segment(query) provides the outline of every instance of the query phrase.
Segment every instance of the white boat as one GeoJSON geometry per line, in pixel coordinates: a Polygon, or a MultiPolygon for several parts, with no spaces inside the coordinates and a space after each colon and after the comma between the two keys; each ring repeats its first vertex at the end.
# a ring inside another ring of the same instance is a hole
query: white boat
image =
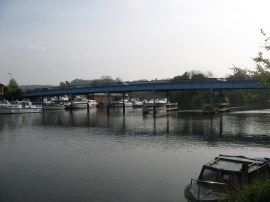
{"type": "Polygon", "coordinates": [[[13,114],[30,113],[37,113],[42,112],[42,105],[33,105],[32,102],[28,101],[19,101],[11,102],[5,101],[0,104],[0,114],[13,114]]]}
{"type": "Polygon", "coordinates": [[[72,103],[73,107],[72,105],[73,109],[83,109],[87,108],[87,106],[88,102],[86,101],[76,101],[72,103]]]}
{"type": "Polygon", "coordinates": [[[66,109],[71,109],[69,108],[76,109],[87,109],[88,107],[91,108],[96,107],[98,103],[97,104],[96,100],[92,100],[92,99],[89,100],[85,97],[83,97],[77,96],[73,101],[69,102],[65,105],[66,109]]]}
{"type": "MultiPolygon", "coordinates": [[[[119,101],[115,101],[117,102],[112,103],[112,106],[117,107],[123,107],[123,101],[121,100],[119,101]]],[[[124,100],[125,107],[132,107],[133,105],[133,103],[127,100],[124,100]]]]}
{"type": "Polygon", "coordinates": [[[134,101],[133,102],[133,106],[134,108],[138,108],[143,107],[143,102],[136,100],[134,101]]]}
{"type": "Polygon", "coordinates": [[[96,100],[90,100],[88,101],[89,105],[89,106],[94,107],[96,107],[98,103],[97,104],[96,100]]]}
{"type": "Polygon", "coordinates": [[[74,101],[67,103],[65,106],[66,109],[71,109],[69,108],[76,109],[86,109],[88,106],[89,104],[89,107],[92,107],[87,100],[74,100],[74,101]]]}
{"type": "Polygon", "coordinates": [[[126,107],[133,107],[133,103],[128,100],[124,100],[125,106],[126,107]]]}
{"type": "Polygon", "coordinates": [[[43,104],[43,109],[46,110],[58,110],[63,109],[66,107],[64,105],[58,102],[52,101],[53,102],[48,102],[43,104]]]}

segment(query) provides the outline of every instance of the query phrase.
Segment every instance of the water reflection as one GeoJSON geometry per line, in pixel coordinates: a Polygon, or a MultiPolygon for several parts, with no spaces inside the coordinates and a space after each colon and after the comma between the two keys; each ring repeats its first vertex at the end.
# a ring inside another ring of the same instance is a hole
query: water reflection
{"type": "Polygon", "coordinates": [[[4,131],[7,127],[11,130],[22,125],[34,125],[46,127],[63,127],[68,128],[72,127],[95,128],[103,128],[111,130],[112,134],[125,135],[137,135],[160,136],[185,138],[195,140],[205,141],[214,144],[225,142],[229,142],[245,144],[260,144],[265,145],[270,141],[269,129],[270,113],[252,113],[240,112],[211,116],[204,116],[198,113],[189,114],[187,113],[179,113],[157,114],[156,116],[148,115],[142,115],[141,111],[130,109],[123,115],[121,110],[113,110],[108,117],[105,109],[93,109],[88,112],[85,110],[80,110],[71,112],[62,110],[60,111],[46,111],[41,114],[34,114],[0,115],[0,133],[4,131]]]}

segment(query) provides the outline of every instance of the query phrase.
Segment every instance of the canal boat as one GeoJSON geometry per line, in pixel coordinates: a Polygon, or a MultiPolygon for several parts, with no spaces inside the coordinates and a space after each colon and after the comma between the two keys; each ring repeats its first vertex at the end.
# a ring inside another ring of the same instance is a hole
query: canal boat
{"type": "Polygon", "coordinates": [[[42,112],[42,105],[33,105],[31,101],[27,100],[19,101],[10,102],[6,100],[0,104],[0,114],[13,114],[30,113],[35,113],[42,112]]]}
{"type": "Polygon", "coordinates": [[[238,156],[220,155],[203,166],[198,179],[191,179],[191,182],[185,187],[184,194],[188,202],[212,202],[217,201],[226,202],[234,198],[239,190],[243,185],[251,183],[258,180],[265,180],[270,179],[270,158],[260,158],[256,159],[252,158],[248,158],[243,156],[238,156]]]}

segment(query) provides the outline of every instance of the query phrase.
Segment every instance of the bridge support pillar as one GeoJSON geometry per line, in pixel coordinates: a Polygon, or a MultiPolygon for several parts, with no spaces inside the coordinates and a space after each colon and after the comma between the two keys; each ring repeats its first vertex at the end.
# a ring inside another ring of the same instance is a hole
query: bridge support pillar
{"type": "Polygon", "coordinates": [[[155,116],[157,112],[156,109],[156,91],[154,91],[154,97],[153,110],[153,115],[155,116]]]}
{"type": "Polygon", "coordinates": [[[213,105],[213,89],[211,87],[210,92],[210,104],[213,105]]]}
{"type": "Polygon", "coordinates": [[[109,115],[110,101],[109,102],[110,96],[109,92],[107,92],[107,106],[106,104],[107,115],[109,115]]]}

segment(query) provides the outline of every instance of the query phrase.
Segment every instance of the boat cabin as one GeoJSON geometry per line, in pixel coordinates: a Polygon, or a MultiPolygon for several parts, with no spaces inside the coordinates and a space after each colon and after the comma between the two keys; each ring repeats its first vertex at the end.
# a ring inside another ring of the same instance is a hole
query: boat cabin
{"type": "Polygon", "coordinates": [[[233,187],[237,189],[240,185],[253,182],[255,180],[263,180],[267,178],[270,178],[270,174],[268,165],[265,159],[252,159],[241,156],[230,156],[220,155],[220,156],[215,158],[215,159],[204,165],[199,176],[199,180],[226,183],[233,187]]]}
{"type": "Polygon", "coordinates": [[[257,159],[249,158],[242,156],[236,156],[220,155],[203,166],[198,179],[196,180],[192,179],[190,184],[188,184],[185,190],[185,196],[187,200],[191,202],[196,201],[227,201],[228,197],[234,195],[242,186],[242,185],[254,182],[256,180],[263,180],[270,179],[270,173],[269,164],[270,160],[266,158],[262,159],[257,159]]]}

